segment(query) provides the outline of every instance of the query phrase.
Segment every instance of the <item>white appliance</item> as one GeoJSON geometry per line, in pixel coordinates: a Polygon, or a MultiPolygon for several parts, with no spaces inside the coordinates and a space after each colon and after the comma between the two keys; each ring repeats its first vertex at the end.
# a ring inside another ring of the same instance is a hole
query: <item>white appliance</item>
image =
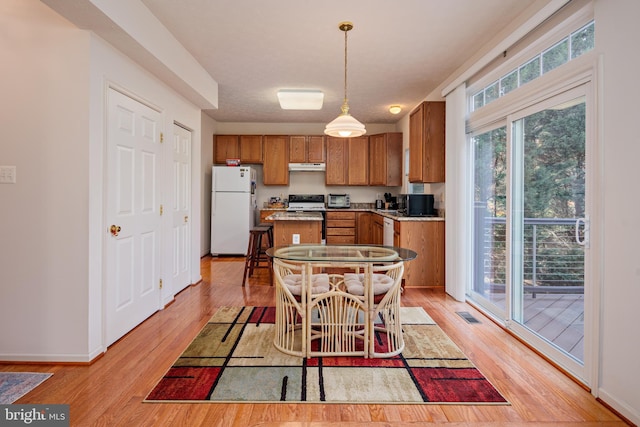
{"type": "Polygon", "coordinates": [[[394,220],[389,218],[385,217],[383,221],[384,221],[383,236],[383,246],[394,246],[394,220]]]}
{"type": "Polygon", "coordinates": [[[239,254],[246,255],[249,241],[250,230],[255,225],[256,199],[256,170],[249,167],[243,166],[234,167],[220,166],[212,166],[212,173],[211,245],[211,255],[228,254],[239,254]]]}

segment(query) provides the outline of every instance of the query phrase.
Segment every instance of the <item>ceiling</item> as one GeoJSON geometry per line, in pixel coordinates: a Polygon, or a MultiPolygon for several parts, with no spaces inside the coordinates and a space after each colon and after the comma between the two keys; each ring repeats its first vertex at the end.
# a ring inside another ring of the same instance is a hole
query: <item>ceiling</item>
{"type": "Polygon", "coordinates": [[[547,2],[543,0],[314,0],[140,0],[205,69],[218,84],[218,109],[204,111],[219,122],[289,123],[294,122],[314,123],[331,121],[339,114],[344,94],[344,33],[337,27],[341,21],[352,21],[355,27],[348,34],[348,94],[350,113],[362,123],[395,123],[400,119],[387,111],[390,105],[399,103],[403,108],[402,116],[433,92],[457,69],[493,37],[533,3],[547,2]],[[280,110],[276,94],[278,89],[319,89],[325,93],[324,107],[317,111],[280,110]]]}

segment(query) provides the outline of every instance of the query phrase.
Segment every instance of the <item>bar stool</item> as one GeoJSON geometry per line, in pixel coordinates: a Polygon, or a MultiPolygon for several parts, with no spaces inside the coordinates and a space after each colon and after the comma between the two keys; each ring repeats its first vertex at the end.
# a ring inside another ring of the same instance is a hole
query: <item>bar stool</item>
{"type": "Polygon", "coordinates": [[[266,223],[262,223],[250,229],[250,235],[245,264],[242,286],[244,287],[247,277],[253,275],[254,269],[265,268],[269,269],[270,284],[273,285],[272,268],[271,260],[266,254],[265,250],[262,248],[263,236],[265,236],[269,247],[271,247],[273,243],[273,228],[272,224],[266,223]]]}
{"type": "Polygon", "coordinates": [[[273,223],[268,222],[264,222],[259,224],[260,227],[268,227],[267,237],[268,239],[267,244],[268,242],[267,248],[272,246],[274,245],[273,228],[273,223]]]}

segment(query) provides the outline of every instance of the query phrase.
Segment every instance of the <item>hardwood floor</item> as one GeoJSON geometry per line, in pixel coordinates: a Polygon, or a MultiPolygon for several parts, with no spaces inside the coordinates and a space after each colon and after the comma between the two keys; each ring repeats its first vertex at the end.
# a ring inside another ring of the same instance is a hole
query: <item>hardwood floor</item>
{"type": "Polygon", "coordinates": [[[169,307],[155,314],[108,349],[104,356],[89,366],[9,364],[0,365],[0,371],[34,371],[55,373],[51,378],[16,403],[69,403],[72,426],[234,426],[294,427],[357,426],[414,426],[429,423],[445,423],[451,426],[601,426],[624,426],[624,422],[598,402],[586,391],[467,304],[457,302],[440,291],[409,288],[404,291],[402,302],[404,306],[422,306],[451,338],[510,402],[512,406],[436,405],[243,404],[216,404],[142,403],[143,399],[196,335],[219,306],[273,305],[274,288],[268,284],[268,271],[259,271],[242,287],[243,262],[241,258],[205,258],[201,262],[203,282],[183,290],[169,307]],[[481,324],[467,324],[455,311],[468,311],[480,320],[481,324]]]}

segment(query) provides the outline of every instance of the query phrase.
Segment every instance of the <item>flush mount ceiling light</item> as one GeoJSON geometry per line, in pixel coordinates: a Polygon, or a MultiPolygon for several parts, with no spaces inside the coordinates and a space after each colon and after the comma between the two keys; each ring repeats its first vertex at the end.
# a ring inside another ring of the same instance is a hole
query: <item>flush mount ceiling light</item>
{"type": "Polygon", "coordinates": [[[344,32],[345,37],[344,70],[344,98],[340,115],[326,126],[325,130],[325,134],[336,137],[355,137],[360,136],[366,133],[365,126],[349,114],[349,109],[347,95],[347,33],[353,28],[353,24],[350,22],[343,22],[339,24],[339,29],[344,32]]]}
{"type": "Polygon", "coordinates": [[[393,105],[389,107],[389,111],[390,113],[395,115],[400,113],[402,110],[401,106],[397,105],[393,105]]]}
{"type": "Polygon", "coordinates": [[[285,89],[277,91],[277,94],[281,108],[287,110],[320,110],[323,104],[324,94],[321,90],[307,90],[285,89]]]}

